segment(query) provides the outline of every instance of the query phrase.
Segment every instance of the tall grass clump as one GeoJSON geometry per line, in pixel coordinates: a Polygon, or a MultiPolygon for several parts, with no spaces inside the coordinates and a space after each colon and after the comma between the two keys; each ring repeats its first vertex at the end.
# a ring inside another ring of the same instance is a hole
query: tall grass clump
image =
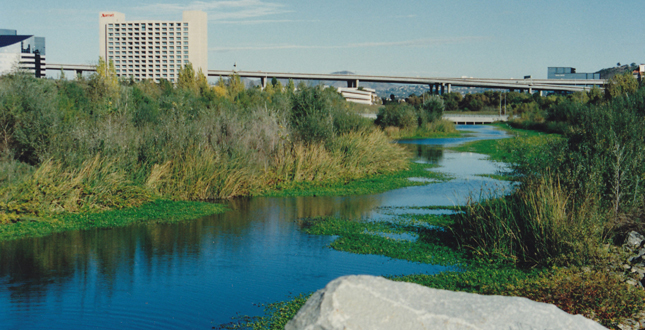
{"type": "Polygon", "coordinates": [[[191,200],[207,201],[240,196],[248,196],[292,186],[299,182],[346,182],[372,175],[406,169],[409,154],[393,143],[368,120],[358,115],[335,89],[326,88],[273,84],[265,89],[246,88],[238,76],[221,79],[214,85],[209,85],[204,75],[193,70],[189,65],[183,68],[178,83],[118,80],[111,64],[101,61],[96,74],[88,78],[80,77],[74,81],[38,79],[20,73],[0,76],[0,213],[6,222],[68,212],[89,212],[135,206],[154,199],[191,200]]]}
{"type": "Polygon", "coordinates": [[[576,263],[583,264],[595,257],[595,248],[598,238],[602,236],[604,228],[602,219],[597,212],[594,200],[587,200],[580,204],[572,200],[556,178],[549,175],[524,182],[522,187],[512,195],[475,202],[471,200],[455,218],[455,223],[452,229],[462,246],[471,251],[473,255],[487,259],[499,259],[508,260],[514,263],[533,264],[563,264],[576,263]]]}
{"type": "Polygon", "coordinates": [[[549,264],[585,263],[592,259],[599,246],[608,239],[625,231],[621,226],[627,223],[631,227],[645,227],[635,215],[644,207],[643,182],[645,175],[645,133],[642,128],[645,123],[645,89],[634,93],[616,97],[604,104],[561,104],[552,108],[550,117],[567,126],[563,137],[536,136],[505,143],[515,177],[521,181],[518,190],[507,197],[471,202],[464,208],[464,214],[458,215],[454,230],[462,244],[478,255],[497,256],[517,262],[549,264]]]}

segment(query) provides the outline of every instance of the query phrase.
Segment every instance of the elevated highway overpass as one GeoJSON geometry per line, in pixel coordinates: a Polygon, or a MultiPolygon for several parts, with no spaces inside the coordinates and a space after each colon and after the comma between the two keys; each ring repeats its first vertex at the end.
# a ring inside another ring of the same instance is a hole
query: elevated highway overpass
{"type": "MultiPolygon", "coordinates": [[[[264,88],[267,83],[268,79],[274,78],[279,79],[332,81],[346,81],[348,87],[359,87],[360,82],[409,84],[427,85],[432,92],[450,92],[452,86],[467,87],[474,87],[498,89],[507,89],[511,91],[525,91],[531,93],[535,91],[567,91],[571,92],[588,90],[595,85],[603,90],[608,81],[602,79],[586,80],[529,79],[466,78],[422,77],[357,75],[331,74],[295,73],[252,71],[208,70],[207,75],[211,77],[221,76],[226,77],[235,74],[241,77],[259,79],[264,88]]],[[[74,71],[78,73],[97,71],[94,65],[65,64],[47,64],[46,70],[51,71],[74,71]]]]}

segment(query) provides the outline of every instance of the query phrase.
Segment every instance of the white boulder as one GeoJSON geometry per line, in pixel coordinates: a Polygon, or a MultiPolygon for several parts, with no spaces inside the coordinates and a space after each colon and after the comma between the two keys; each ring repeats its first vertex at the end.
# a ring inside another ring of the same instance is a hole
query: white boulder
{"type": "Polygon", "coordinates": [[[478,329],[503,330],[576,329],[584,330],[607,329],[599,324],[580,315],[571,315],[550,304],[535,302],[521,297],[490,296],[434,289],[411,283],[397,282],[374,276],[345,276],[332,281],[325,288],[314,293],[293,319],[286,325],[285,330],[337,330],[418,329],[478,329]]]}

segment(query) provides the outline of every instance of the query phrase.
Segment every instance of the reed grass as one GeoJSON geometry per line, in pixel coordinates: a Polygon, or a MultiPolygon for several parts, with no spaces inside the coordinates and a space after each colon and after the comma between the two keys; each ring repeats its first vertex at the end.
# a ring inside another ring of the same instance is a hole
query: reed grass
{"type": "Polygon", "coordinates": [[[206,201],[263,194],[287,189],[298,190],[302,184],[328,186],[399,172],[408,168],[409,154],[391,141],[369,121],[359,117],[336,90],[317,87],[298,89],[280,88],[263,91],[256,88],[245,89],[236,77],[211,88],[203,84],[204,79],[195,76],[195,83],[173,85],[163,81],[158,84],[146,82],[116,84],[106,93],[104,76],[96,75],[87,80],[66,81],[42,80],[19,74],[2,76],[0,82],[0,170],[0,224],[66,213],[92,213],[136,206],[157,199],[206,201]]]}
{"type": "Polygon", "coordinates": [[[595,258],[597,245],[601,240],[605,228],[604,219],[597,209],[595,200],[590,199],[582,203],[574,203],[555,177],[542,177],[533,182],[525,182],[523,187],[509,196],[478,201],[471,200],[455,218],[455,224],[451,228],[462,247],[470,251],[473,255],[489,259],[501,259],[519,263],[548,264],[584,264],[595,258]]]}

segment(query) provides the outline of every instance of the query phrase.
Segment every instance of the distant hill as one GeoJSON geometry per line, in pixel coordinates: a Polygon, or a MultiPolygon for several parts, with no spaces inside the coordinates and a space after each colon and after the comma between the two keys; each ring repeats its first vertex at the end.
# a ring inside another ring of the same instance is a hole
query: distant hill
{"type": "Polygon", "coordinates": [[[595,73],[600,73],[601,80],[602,79],[609,79],[616,75],[617,74],[621,74],[627,72],[631,72],[638,69],[638,65],[635,63],[633,63],[629,65],[623,65],[610,68],[601,69],[595,73]]]}
{"type": "Polygon", "coordinates": [[[330,74],[339,75],[355,75],[355,73],[350,71],[345,70],[343,71],[333,72],[330,74]]]}

